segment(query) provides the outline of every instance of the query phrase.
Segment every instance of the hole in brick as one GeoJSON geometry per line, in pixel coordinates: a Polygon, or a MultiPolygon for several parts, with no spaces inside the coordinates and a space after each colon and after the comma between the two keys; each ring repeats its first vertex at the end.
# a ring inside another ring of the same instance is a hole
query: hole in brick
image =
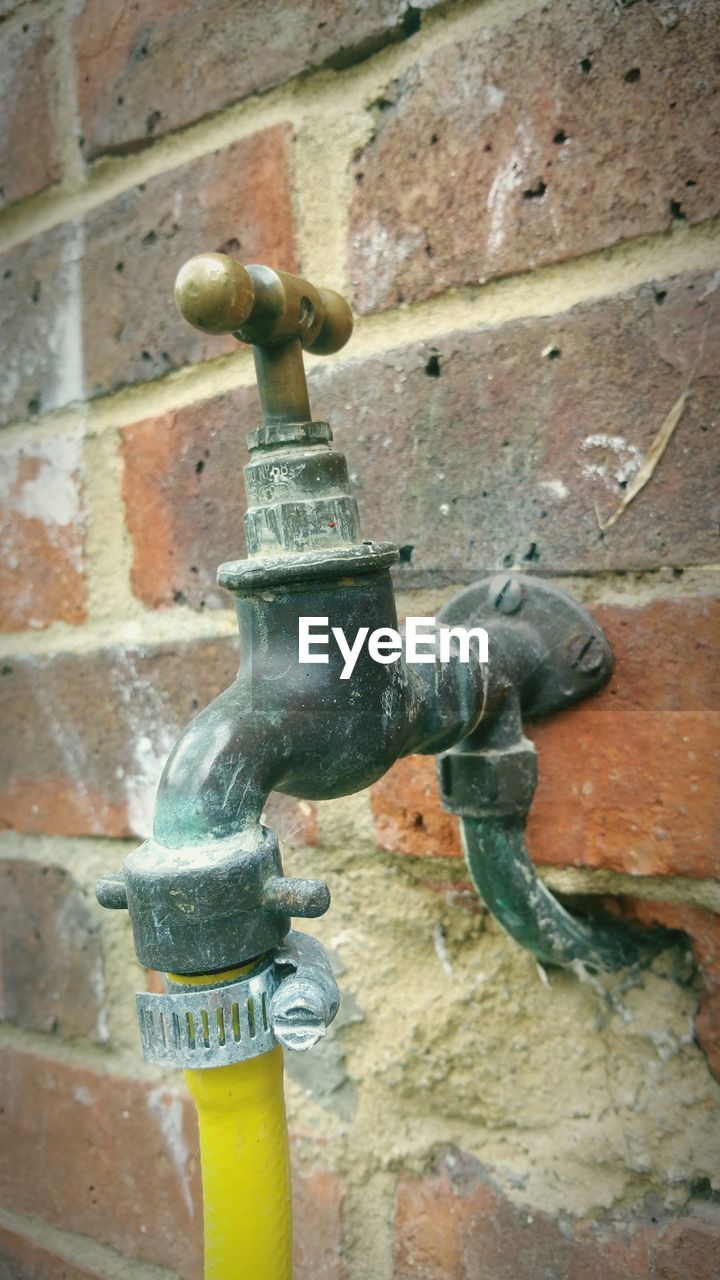
{"type": "Polygon", "coordinates": [[[553,141],[555,144],[560,145],[564,143],[568,140],[568,136],[563,129],[560,129],[554,134],[553,141]]]}
{"type": "Polygon", "coordinates": [[[491,142],[487,142],[484,146],[483,150],[485,151],[483,152],[489,153],[493,150],[491,142]]]}
{"type": "Polygon", "coordinates": [[[358,184],[362,184],[364,177],[364,172],[360,171],[355,174],[355,182],[358,184]]]}
{"type": "Polygon", "coordinates": [[[39,394],[30,399],[27,404],[28,412],[32,415],[39,414],[41,409],[41,398],[39,394]]]}
{"type": "Polygon", "coordinates": [[[503,556],[503,567],[509,568],[513,565],[514,561],[514,556],[510,553],[508,553],[503,556]]]}
{"type": "Polygon", "coordinates": [[[13,273],[11,269],[6,269],[3,274],[3,279],[7,280],[8,279],[12,277],[13,273]]]}
{"type": "Polygon", "coordinates": [[[415,34],[420,30],[421,22],[421,11],[412,6],[408,6],[405,11],[402,18],[402,32],[404,38],[408,38],[415,34]]]}
{"type": "Polygon", "coordinates": [[[422,814],[418,813],[414,816],[413,825],[417,828],[424,828],[424,820],[422,814]]]}
{"type": "Polygon", "coordinates": [[[441,376],[441,372],[439,356],[436,354],[432,354],[425,365],[425,372],[427,376],[437,378],[441,376]]]}
{"type": "Polygon", "coordinates": [[[157,232],[153,229],[144,236],[142,240],[142,245],[147,245],[154,244],[157,240],[157,232]]]}
{"type": "Polygon", "coordinates": [[[438,136],[435,132],[431,135],[430,142],[431,145],[435,145],[439,142],[438,136]]]}
{"type": "Polygon", "coordinates": [[[161,118],[161,112],[154,110],[146,117],[146,131],[148,135],[152,135],[161,118]]]}
{"type": "Polygon", "coordinates": [[[36,280],[33,284],[31,299],[33,304],[37,304],[40,299],[42,290],[40,281],[36,280]]]}
{"type": "Polygon", "coordinates": [[[142,350],[141,355],[142,360],[146,362],[152,361],[152,356],[150,352],[146,350],[142,350]]]}
{"type": "Polygon", "coordinates": [[[555,345],[551,345],[544,350],[543,354],[547,359],[554,360],[560,358],[561,354],[561,349],[555,345]]]}
{"type": "Polygon", "coordinates": [[[115,264],[115,271],[118,273],[122,273],[124,270],[124,264],[121,260],[115,264]]]}
{"type": "Polygon", "coordinates": [[[667,295],[667,290],[654,290],[654,297],[657,304],[659,305],[663,303],[667,295]]]}
{"type": "Polygon", "coordinates": [[[218,248],[216,252],[228,254],[240,250],[240,241],[235,237],[231,237],[218,248]]]}
{"type": "Polygon", "coordinates": [[[682,210],[681,202],[671,200],[669,205],[671,217],[675,220],[683,221],[686,220],[686,216],[682,210]]]}
{"type": "Polygon", "coordinates": [[[0,675],[5,676],[11,675],[13,673],[13,669],[10,664],[4,663],[0,669],[0,675]]]}
{"type": "Polygon", "coordinates": [[[205,464],[203,459],[199,459],[195,467],[196,474],[200,474],[203,472],[205,464]]]}
{"type": "Polygon", "coordinates": [[[124,100],[123,96],[118,96],[116,100],[117,105],[121,106],[124,104],[124,100]]]}
{"type": "Polygon", "coordinates": [[[176,590],[173,595],[173,599],[176,604],[184,605],[188,603],[187,598],[185,594],[182,590],[176,590]]]}
{"type": "Polygon", "coordinates": [[[686,180],[685,185],[687,188],[691,188],[696,186],[697,184],[696,180],[688,179],[690,180],[686,180]]]}
{"type": "Polygon", "coordinates": [[[526,189],[523,193],[523,198],[527,199],[540,198],[545,194],[547,187],[544,181],[540,180],[534,187],[526,189]]]}
{"type": "Polygon", "coordinates": [[[409,565],[412,561],[412,556],[414,549],[414,544],[407,544],[399,547],[399,563],[409,565]]]}
{"type": "Polygon", "coordinates": [[[531,562],[539,560],[540,556],[540,553],[536,542],[532,542],[527,551],[523,556],[523,560],[527,562],[531,562]]]}
{"type": "Polygon", "coordinates": [[[581,60],[580,65],[583,74],[588,74],[592,68],[592,59],[586,57],[581,60]]]}
{"type": "Polygon", "coordinates": [[[633,67],[625,74],[624,78],[626,83],[636,83],[641,77],[641,70],[637,67],[633,67]]]}

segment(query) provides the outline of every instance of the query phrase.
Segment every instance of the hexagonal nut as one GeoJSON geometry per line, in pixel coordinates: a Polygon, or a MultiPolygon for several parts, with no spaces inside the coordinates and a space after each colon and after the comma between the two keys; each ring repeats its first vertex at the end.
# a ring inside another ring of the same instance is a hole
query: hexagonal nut
{"type": "Polygon", "coordinates": [[[537,764],[535,748],[529,740],[523,739],[521,743],[506,750],[466,751],[451,750],[438,759],[439,784],[443,806],[450,812],[467,817],[526,814],[531,805],[537,780],[537,764]]]}

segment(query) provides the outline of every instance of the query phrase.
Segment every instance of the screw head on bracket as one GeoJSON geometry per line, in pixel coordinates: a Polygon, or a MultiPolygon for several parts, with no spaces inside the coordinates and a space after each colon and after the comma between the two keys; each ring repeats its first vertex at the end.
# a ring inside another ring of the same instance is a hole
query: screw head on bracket
{"type": "Polygon", "coordinates": [[[572,669],[590,675],[599,671],[603,664],[605,656],[605,650],[602,640],[597,636],[590,633],[580,633],[571,637],[567,644],[566,653],[567,660],[572,669]]]}
{"type": "Polygon", "coordinates": [[[488,595],[491,603],[498,612],[505,615],[511,615],[519,609],[523,601],[524,595],[524,588],[518,579],[509,575],[502,574],[494,577],[489,584],[488,595]]]}

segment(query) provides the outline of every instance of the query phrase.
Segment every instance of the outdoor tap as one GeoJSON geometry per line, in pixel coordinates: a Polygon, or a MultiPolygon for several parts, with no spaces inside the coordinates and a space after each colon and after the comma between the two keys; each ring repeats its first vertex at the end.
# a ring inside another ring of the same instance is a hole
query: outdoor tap
{"type": "MultiPolygon", "coordinates": [[[[378,659],[367,645],[358,650],[350,679],[338,647],[301,662],[298,643],[302,619],[313,619],[352,638],[360,631],[398,634],[391,568],[399,558],[394,545],[363,540],[345,458],[333,449],[330,425],[312,419],[302,353],[330,354],[342,348],[352,334],[352,313],[342,297],[295,276],[211,253],[191,259],[179,272],[174,295],[183,318],[207,333],[229,333],[253,347],[262,417],[247,439],[251,458],[245,468],[247,558],[220,565],[217,581],[234,596],[240,637],[240,666],[236,680],[190,723],[170,755],[159,784],[152,837],[126,858],[122,871],[101,881],[97,893],[104,906],[129,908],[140,963],[176,975],[212,974],[280,953],[293,916],[320,916],[330,905],[324,882],[284,878],[278,839],[260,821],[271,790],[309,800],[346,795],[373,784],[402,755],[418,752],[438,755],[443,801],[464,823],[470,870],[488,905],[519,940],[550,962],[615,968],[636,954],[641,943],[608,925],[601,948],[590,924],[574,931],[572,948],[563,941],[564,908],[540,885],[524,848],[524,823],[535,786],[535,751],[522,732],[522,717],[558,710],[601,687],[613,664],[603,632],[581,606],[547,583],[510,574],[476,583],[447,604],[436,625],[434,655],[415,665],[399,656],[378,659]],[[463,649],[457,624],[487,637],[488,651],[463,649]],[[492,835],[497,859],[477,852],[478,822],[492,835]],[[547,924],[539,932],[534,923],[539,902],[547,924]],[[495,869],[490,877],[477,870],[482,857],[495,869]]],[[[262,998],[273,1003],[279,1039],[302,1048],[321,1033],[337,1005],[312,989],[298,972],[284,998],[265,985],[262,998]]]]}

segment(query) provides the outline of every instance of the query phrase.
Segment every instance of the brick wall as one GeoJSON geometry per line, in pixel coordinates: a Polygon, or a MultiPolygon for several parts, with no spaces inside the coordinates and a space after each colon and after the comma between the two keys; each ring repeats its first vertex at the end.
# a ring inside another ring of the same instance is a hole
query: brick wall
{"type": "Polygon", "coordinates": [[[613,642],[617,671],[602,695],[529,731],[538,745],[541,781],[529,826],[530,849],[552,887],[668,929],[668,947],[646,973],[589,980],[545,974],[491,920],[467,884],[455,821],[439,809],[431,760],[405,759],[366,795],[319,805],[273,797],[268,818],[288,844],[288,871],[326,876],[335,904],[315,929],[337,962],[345,1003],[332,1034],[311,1056],[287,1061],[297,1213],[296,1280],[713,1279],[720,1245],[720,844],[718,840],[717,496],[720,306],[718,31],[714,0],[416,0],[300,0],[285,6],[226,0],[0,0],[0,329],[4,354],[0,401],[3,509],[0,794],[0,1053],[2,1057],[1,1280],[199,1280],[200,1246],[197,1139],[184,1085],[141,1064],[132,993],[155,980],[134,962],[128,923],[94,904],[93,881],[147,833],[159,771],[180,728],[230,680],[236,659],[233,616],[213,577],[219,561],[242,555],[244,433],[258,420],[251,359],[230,340],[201,338],[178,319],[170,297],[175,271],[190,254],[212,248],[293,270],[348,294],[359,317],[351,347],[328,361],[308,361],[315,416],[329,418],[356,480],[365,532],[403,547],[397,582],[402,613],[434,613],[462,582],[509,565],[555,578],[588,603],[613,642]],[[688,396],[672,439],[642,494],[603,532],[682,392],[688,396]]]}

